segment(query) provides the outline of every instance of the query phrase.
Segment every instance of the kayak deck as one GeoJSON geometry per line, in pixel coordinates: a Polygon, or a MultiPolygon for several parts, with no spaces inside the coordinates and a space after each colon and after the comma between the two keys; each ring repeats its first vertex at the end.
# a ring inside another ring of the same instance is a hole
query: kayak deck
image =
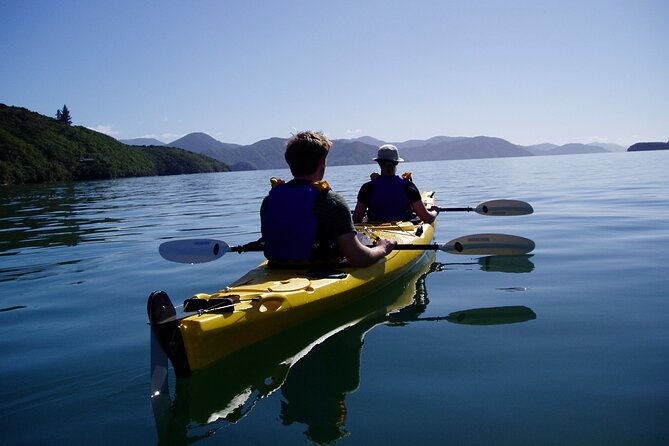
{"type": "MultiPolygon", "coordinates": [[[[264,262],[235,281],[224,289],[212,294],[200,293],[185,301],[185,309],[198,309],[195,313],[178,317],[165,292],[152,293],[149,299],[149,316],[153,330],[173,364],[177,376],[185,376],[237,351],[306,321],[350,305],[371,292],[388,285],[417,263],[433,258],[425,250],[396,250],[378,262],[363,268],[354,268],[346,264],[324,267],[273,268],[264,262]]],[[[400,222],[379,224],[369,223],[355,225],[358,232],[373,239],[380,237],[406,244],[429,244],[434,236],[435,224],[400,222]]],[[[424,193],[423,198],[428,207],[434,203],[433,195],[424,193]]]]}

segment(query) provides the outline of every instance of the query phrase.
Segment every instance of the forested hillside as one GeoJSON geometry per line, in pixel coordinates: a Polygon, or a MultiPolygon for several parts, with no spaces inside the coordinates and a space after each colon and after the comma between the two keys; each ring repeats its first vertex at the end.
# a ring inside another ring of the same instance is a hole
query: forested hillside
{"type": "Polygon", "coordinates": [[[134,147],[123,144],[111,137],[83,127],[75,126],[20,108],[0,104],[0,184],[11,184],[106,179],[127,177],[181,174],[228,171],[229,167],[222,162],[194,153],[177,148],[161,147],[134,147]]]}

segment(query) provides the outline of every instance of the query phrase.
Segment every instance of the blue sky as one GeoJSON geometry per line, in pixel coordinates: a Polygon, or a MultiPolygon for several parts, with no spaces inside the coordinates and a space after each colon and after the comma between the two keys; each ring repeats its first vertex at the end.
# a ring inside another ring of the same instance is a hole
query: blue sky
{"type": "Polygon", "coordinates": [[[287,137],[296,130],[313,129],[325,131],[332,139],[369,135],[390,142],[436,136],[499,136],[517,144],[610,142],[626,146],[638,141],[667,141],[669,137],[669,0],[594,1],[588,0],[528,1],[365,0],[205,1],[1,0],[0,9],[0,101],[51,116],[66,103],[75,123],[121,138],[154,137],[167,143],[190,132],[203,131],[224,142],[247,144],[274,136],[287,137]]]}

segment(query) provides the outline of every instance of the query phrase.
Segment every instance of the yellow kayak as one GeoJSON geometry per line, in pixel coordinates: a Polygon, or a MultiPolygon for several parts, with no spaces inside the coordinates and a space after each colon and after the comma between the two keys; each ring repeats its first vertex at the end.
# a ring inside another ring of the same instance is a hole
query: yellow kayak
{"type": "MultiPolygon", "coordinates": [[[[416,263],[391,286],[370,294],[355,304],[342,309],[300,324],[270,338],[231,354],[186,379],[177,380],[173,401],[167,392],[160,395],[161,403],[154,405],[156,419],[160,421],[158,430],[160,438],[172,443],[191,444],[203,430],[217,429],[207,424],[225,420],[234,423],[251,412],[260,400],[295,380],[301,379],[299,374],[290,376],[292,368],[299,363],[308,368],[320,363],[319,356],[326,354],[327,360],[342,364],[340,374],[354,380],[360,378],[360,365],[364,336],[379,324],[392,324],[396,320],[412,320],[414,316],[421,313],[421,304],[427,296],[424,281],[436,256],[435,251],[425,253],[429,257],[416,263]]],[[[346,407],[343,398],[340,405],[339,400],[333,404],[345,411],[346,407]]],[[[348,388],[351,392],[360,382],[351,382],[348,388]]],[[[341,376],[335,379],[341,382],[341,376]]]]}
{"type": "MultiPolygon", "coordinates": [[[[271,268],[264,262],[222,290],[211,294],[200,293],[185,301],[184,309],[187,313],[179,316],[166,293],[162,291],[151,293],[148,304],[148,311],[153,333],[171,361],[177,376],[187,376],[237,351],[271,337],[288,329],[348,306],[379,289],[390,285],[419,263],[430,263],[435,254],[421,249],[413,250],[405,249],[393,251],[381,261],[365,268],[353,268],[345,264],[327,268],[311,267],[285,269],[271,268]]],[[[430,224],[421,222],[367,223],[356,225],[357,232],[373,239],[381,237],[403,244],[425,245],[432,242],[436,221],[430,224]]],[[[423,193],[423,200],[429,209],[434,203],[434,193],[423,193]]]]}

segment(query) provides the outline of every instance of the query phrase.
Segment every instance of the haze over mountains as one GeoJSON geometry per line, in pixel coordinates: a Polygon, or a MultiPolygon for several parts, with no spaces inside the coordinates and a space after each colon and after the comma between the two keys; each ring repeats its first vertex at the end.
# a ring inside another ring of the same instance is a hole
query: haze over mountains
{"type": "MultiPolygon", "coordinates": [[[[401,142],[391,142],[365,136],[360,138],[334,140],[334,146],[328,158],[328,165],[342,165],[371,164],[379,146],[390,142],[400,148],[402,157],[407,161],[426,161],[550,155],[562,155],[592,153],[620,152],[625,151],[625,147],[607,143],[582,144],[574,143],[560,146],[552,144],[541,144],[530,146],[520,146],[500,138],[482,136],[474,137],[460,137],[438,136],[425,140],[412,140],[401,142]]],[[[195,132],[169,143],[164,143],[156,139],[144,138],[121,140],[121,142],[130,145],[144,145],[176,147],[205,155],[226,163],[234,170],[274,169],[286,167],[283,155],[287,139],[277,137],[259,141],[250,145],[244,145],[225,143],[217,140],[206,133],[195,132]]]]}

